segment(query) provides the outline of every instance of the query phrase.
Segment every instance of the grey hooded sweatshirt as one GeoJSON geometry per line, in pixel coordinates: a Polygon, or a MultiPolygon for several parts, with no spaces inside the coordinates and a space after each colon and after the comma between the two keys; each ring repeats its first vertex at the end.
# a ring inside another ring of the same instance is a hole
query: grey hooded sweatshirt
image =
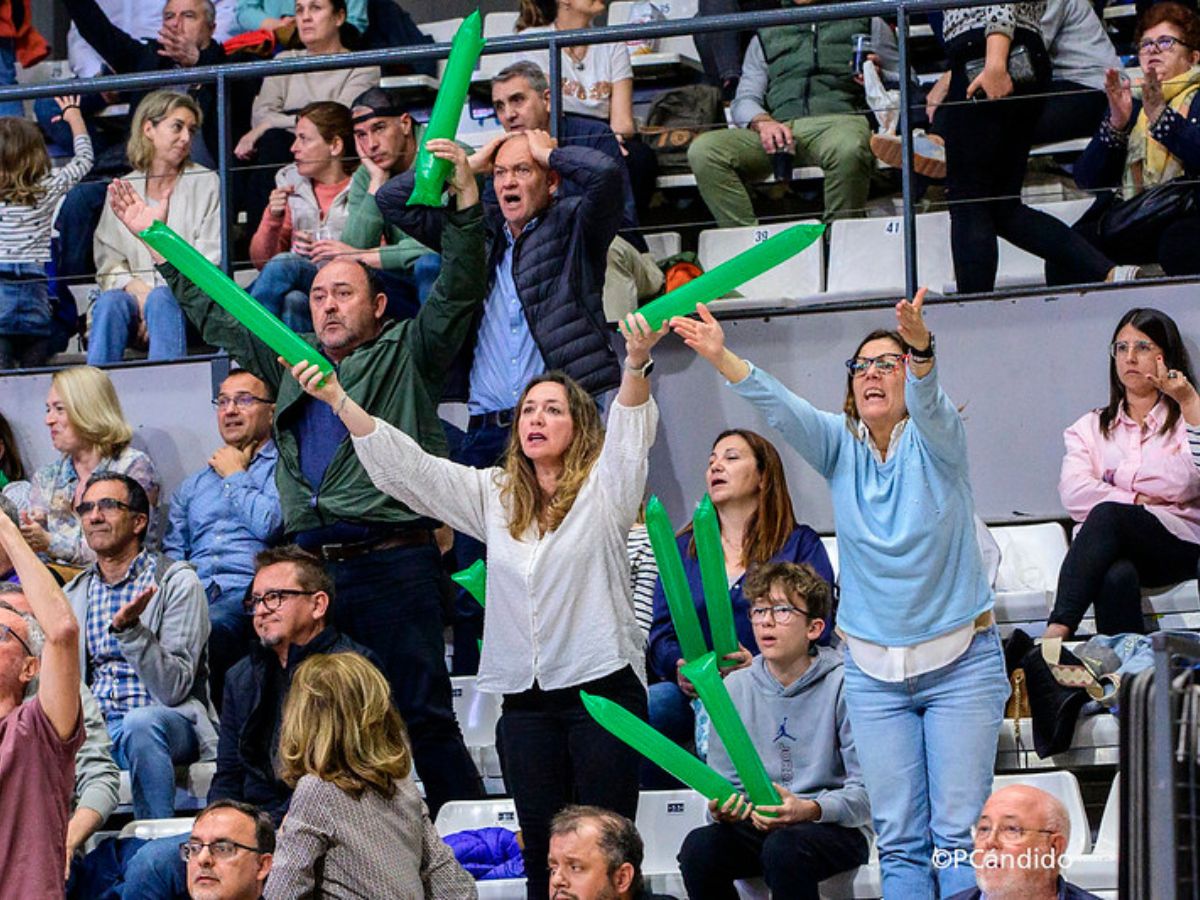
{"type": "MultiPolygon", "coordinates": [[[[799,797],[816,801],[822,808],[820,822],[861,829],[869,837],[870,808],[854,744],[844,698],[842,657],[838,651],[820,646],[807,672],[794,683],[785,689],[767,669],[762,656],[755,656],[750,667],[731,673],[724,682],[771,780],[799,797]]],[[[740,790],[744,789],[720,738],[710,724],[708,763],[716,771],[729,779],[740,790]]]]}

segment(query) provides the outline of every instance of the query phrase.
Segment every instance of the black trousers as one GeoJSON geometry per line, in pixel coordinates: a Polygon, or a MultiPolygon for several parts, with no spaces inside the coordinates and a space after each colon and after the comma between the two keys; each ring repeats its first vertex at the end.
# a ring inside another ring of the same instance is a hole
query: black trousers
{"type": "Polygon", "coordinates": [[[1060,571],[1055,604],[1049,622],[1076,629],[1089,606],[1094,605],[1097,632],[1102,634],[1143,633],[1145,629],[1140,588],[1166,586],[1196,577],[1200,546],[1182,539],[1169,532],[1154,515],[1140,506],[1111,502],[1097,504],[1088,515],[1072,543],[1060,571]]]}
{"type": "Polygon", "coordinates": [[[581,690],[613,700],[643,720],[648,718],[646,690],[630,667],[599,679],[568,688],[545,691],[536,685],[528,691],[504,696],[502,714],[497,726],[497,741],[506,786],[512,794],[524,841],[523,851],[529,900],[547,900],[549,883],[547,863],[550,824],[554,815],[571,802],[608,808],[632,820],[637,817],[639,754],[595,722],[583,707],[579,694],[581,690]]]}
{"type": "Polygon", "coordinates": [[[825,879],[868,862],[869,846],[861,831],[832,824],[806,822],[762,833],[748,823],[716,823],[691,831],[685,840],[678,857],[688,897],[706,900],[737,900],[738,894],[732,883],[736,880],[763,876],[774,900],[805,900],[819,898],[818,883],[825,879]]]}
{"type": "Polygon", "coordinates": [[[947,190],[951,205],[951,243],[957,287],[959,293],[993,291],[998,264],[998,238],[1002,237],[1030,253],[1055,263],[1073,264],[1088,273],[1087,281],[1102,281],[1113,266],[1110,260],[1062,222],[1021,203],[1021,191],[1036,127],[1045,103],[1040,95],[1050,88],[1049,61],[1040,36],[1018,29],[1012,47],[1026,46],[1039,76],[1034,83],[1007,98],[966,100],[965,62],[985,55],[982,32],[957,38],[948,45],[952,75],[947,101],[938,113],[939,126],[945,138],[947,163],[947,190]]]}
{"type": "Polygon", "coordinates": [[[1096,132],[1108,109],[1107,97],[1102,90],[1095,90],[1074,82],[1054,80],[1049,85],[1050,95],[1044,100],[1041,114],[1033,130],[1032,143],[1036,145],[1057,143],[1078,138],[1091,138],[1096,132]]]}
{"type": "MultiPolygon", "coordinates": [[[[1102,239],[1099,229],[1100,219],[1113,201],[1109,198],[1100,198],[1071,229],[1107,257],[1117,263],[1142,265],[1157,262],[1168,276],[1194,275],[1200,273],[1200,215],[1182,216],[1164,228],[1147,229],[1119,243],[1102,239]]],[[[1052,264],[1048,263],[1046,269],[1047,283],[1051,286],[1078,283],[1089,280],[1090,271],[1068,260],[1052,264]]]]}

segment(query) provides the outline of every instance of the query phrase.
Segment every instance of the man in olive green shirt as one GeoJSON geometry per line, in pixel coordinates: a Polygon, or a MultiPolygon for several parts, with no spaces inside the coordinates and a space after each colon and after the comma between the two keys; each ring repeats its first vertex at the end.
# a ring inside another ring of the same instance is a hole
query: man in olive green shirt
{"type": "MultiPolygon", "coordinates": [[[[181,306],[208,343],[225,349],[238,363],[262,380],[277,398],[273,432],[278,450],[276,478],[288,538],[321,557],[335,582],[334,623],[339,630],[373,650],[382,661],[399,711],[408,725],[417,769],[432,813],[446,800],[478,798],[482,787],[454,717],[442,637],[440,557],[431,532],[435,525],[375,488],[359,462],[344,427],[326,404],[310,399],[277,360],[277,354],[176,269],[155,254],[161,272],[181,306]]],[[[385,318],[386,297],[374,282],[373,273],[357,260],[336,258],[318,271],[309,294],[315,333],[301,336],[333,362],[346,393],[372,414],[407,432],[429,452],[445,456],[447,447],[437,409],[449,365],[457,353],[486,294],[485,236],[477,187],[464,151],[450,141],[435,144],[455,162],[456,207],[447,214],[442,248],[448,263],[416,317],[398,322],[385,318]]],[[[166,213],[166,204],[151,210],[126,182],[117,181],[110,190],[110,204],[120,220],[136,235],[166,213]]]]}

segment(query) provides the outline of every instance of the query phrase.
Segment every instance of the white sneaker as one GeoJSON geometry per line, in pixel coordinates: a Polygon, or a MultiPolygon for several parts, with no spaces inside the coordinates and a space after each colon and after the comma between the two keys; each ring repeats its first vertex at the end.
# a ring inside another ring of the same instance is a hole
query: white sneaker
{"type": "Polygon", "coordinates": [[[1106,282],[1111,283],[1134,281],[1145,276],[1140,266],[1136,265],[1117,265],[1112,268],[1106,278],[1106,282]]]}

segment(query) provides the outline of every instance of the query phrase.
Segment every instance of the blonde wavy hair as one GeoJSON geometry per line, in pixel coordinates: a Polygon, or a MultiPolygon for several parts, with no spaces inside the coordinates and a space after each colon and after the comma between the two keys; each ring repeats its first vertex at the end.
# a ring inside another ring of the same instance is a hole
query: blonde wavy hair
{"type": "Polygon", "coordinates": [[[52,386],[65,407],[68,419],[77,436],[82,440],[98,448],[104,457],[113,458],[126,448],[132,437],[132,429],[126,420],[114,386],[106,373],[92,366],[79,366],[59,370],[52,378],[52,386]]]}
{"type": "MultiPolygon", "coordinates": [[[[148,121],[155,127],[174,111],[181,108],[190,111],[195,117],[197,130],[201,127],[203,116],[199,106],[189,95],[169,90],[156,90],[146,95],[137,106],[130,128],[130,135],[127,145],[127,154],[131,167],[138,172],[148,172],[154,159],[155,151],[152,140],[144,134],[144,126],[148,121]]],[[[186,167],[191,158],[184,160],[182,167],[186,167]]]]}
{"type": "Polygon", "coordinates": [[[526,386],[516,407],[518,413],[513,421],[509,443],[498,478],[502,500],[509,514],[509,533],[518,541],[533,523],[537,522],[542,534],[555,530],[570,511],[603,446],[604,432],[598,409],[593,399],[577,382],[561,371],[552,371],[536,377],[526,386]],[[548,498],[541,489],[532,463],[521,448],[519,434],[520,412],[530,391],[537,385],[548,382],[562,385],[566,393],[573,429],[572,439],[563,457],[563,471],[553,495],[548,498]]]}
{"type": "Polygon", "coordinates": [[[405,725],[392,703],[389,685],[377,668],[359,653],[314,654],[297,668],[285,701],[278,752],[279,777],[293,789],[303,775],[313,775],[358,798],[369,788],[388,798],[394,794],[396,782],[410,774],[412,763],[405,725]]]}
{"type": "Polygon", "coordinates": [[[13,117],[0,117],[0,202],[23,206],[36,206],[46,194],[46,187],[41,183],[51,169],[50,159],[42,136],[36,124],[24,119],[13,117]]]}

